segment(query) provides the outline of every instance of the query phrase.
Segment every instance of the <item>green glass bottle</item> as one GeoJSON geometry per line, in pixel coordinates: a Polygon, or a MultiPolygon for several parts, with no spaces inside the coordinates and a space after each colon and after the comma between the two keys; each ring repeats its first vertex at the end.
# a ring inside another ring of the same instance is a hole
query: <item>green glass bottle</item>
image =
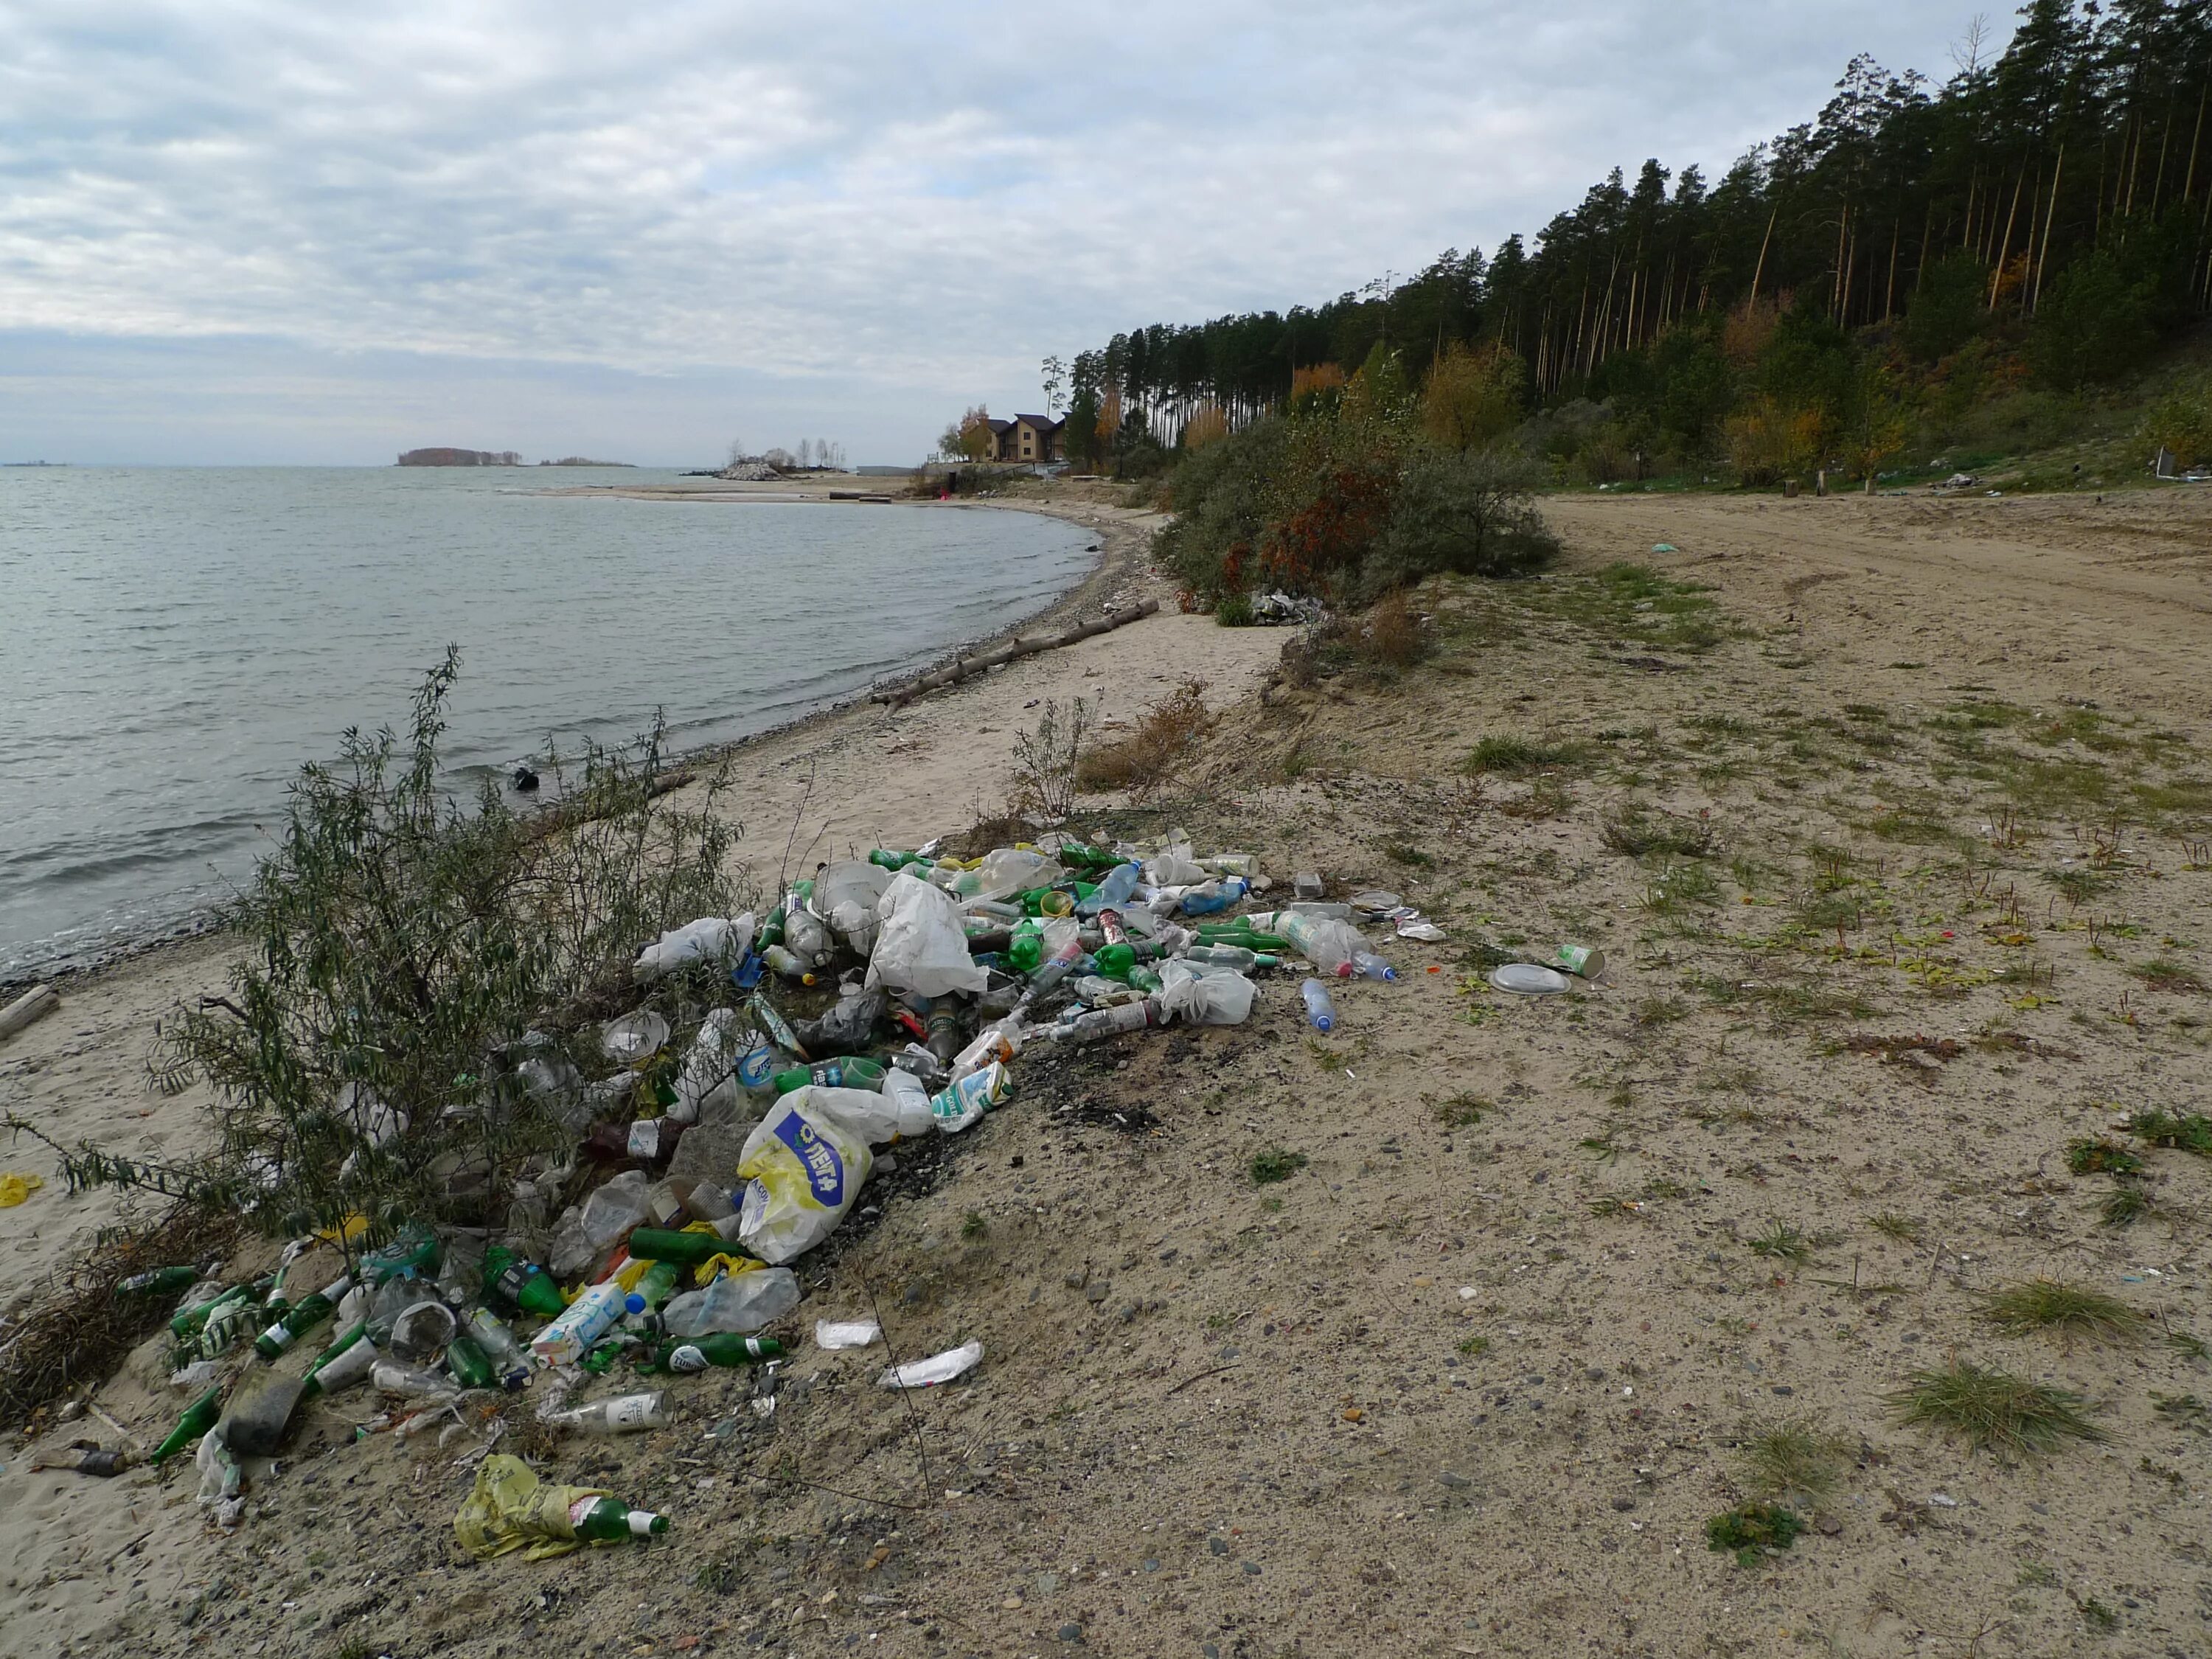
{"type": "Polygon", "coordinates": [[[196,1443],[214,1427],[220,1416],[222,1384],[217,1384],[192,1403],[183,1414],[176,1426],[153,1452],[150,1461],[157,1465],[196,1443]]]}
{"type": "Polygon", "coordinates": [[[714,1232],[696,1232],[641,1227],[631,1232],[626,1246],[632,1258],[683,1265],[697,1265],[719,1254],[729,1253],[731,1245],[714,1232]]]}
{"type": "Polygon", "coordinates": [[[861,1089],[880,1092],[886,1074],[884,1067],[876,1061],[860,1056],[851,1056],[780,1071],[774,1074],[775,1091],[780,1097],[811,1084],[823,1086],[861,1089]]]}
{"type": "Polygon", "coordinates": [[[171,1319],[170,1327],[173,1334],[181,1340],[195,1337],[203,1330],[212,1315],[245,1302],[250,1294],[247,1286],[239,1285],[228,1289],[208,1301],[179,1310],[171,1319]]]}
{"type": "Polygon", "coordinates": [[[273,1361],[287,1351],[298,1338],[331,1316],[337,1304],[352,1286],[351,1275],[342,1275],[321,1291],[310,1293],[256,1337],[254,1349],[265,1359],[273,1361]]]}
{"type": "Polygon", "coordinates": [[[118,1281],[115,1288],[118,1296],[139,1295],[154,1295],[182,1291],[198,1282],[201,1276],[199,1267],[189,1265],[177,1265],[131,1275],[118,1281]]]}
{"type": "Polygon", "coordinates": [[[496,1378],[486,1352],[472,1336],[462,1332],[455,1334],[447,1343],[446,1355],[447,1368],[464,1389],[487,1389],[496,1386],[496,1378]]]}
{"type": "Polygon", "coordinates": [[[710,1367],[731,1368],[763,1362],[785,1356],[785,1346],[773,1339],[730,1332],[720,1332],[662,1346],[645,1368],[655,1371],[681,1374],[696,1373],[710,1367]]]}
{"type": "Polygon", "coordinates": [[[1061,864],[1069,868],[1095,872],[1109,869],[1122,860],[1111,852],[1097,847],[1071,842],[1063,844],[1057,855],[1061,864]]]}
{"type": "Polygon", "coordinates": [[[614,1499],[603,1497],[590,1497],[580,1499],[570,1507],[569,1518],[574,1537],[592,1542],[606,1542],[665,1534],[669,1529],[669,1520],[664,1516],[641,1510],[633,1510],[614,1499]]]}
{"type": "Polygon", "coordinates": [[[312,1378],[345,1352],[367,1338],[368,1321],[357,1321],[343,1333],[315,1358],[303,1376],[307,1378],[312,1378]]]}

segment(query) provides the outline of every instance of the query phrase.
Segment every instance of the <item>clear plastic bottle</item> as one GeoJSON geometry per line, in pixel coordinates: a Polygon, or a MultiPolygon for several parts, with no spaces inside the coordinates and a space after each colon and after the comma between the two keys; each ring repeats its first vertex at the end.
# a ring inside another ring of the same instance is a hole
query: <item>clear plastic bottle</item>
{"type": "Polygon", "coordinates": [[[1354,952],[1350,960],[1351,968],[1359,976],[1371,980],[1395,982],[1398,977],[1395,969],[1385,958],[1371,951],[1359,951],[1354,952]]]}
{"type": "Polygon", "coordinates": [[[603,1435],[629,1433],[665,1428],[671,1424],[665,1391],[653,1391],[594,1402],[586,1406],[554,1411],[542,1419],[556,1429],[603,1435]]]}
{"type": "Polygon", "coordinates": [[[1143,878],[1141,866],[1133,861],[1115,865],[1098,883],[1095,890],[1076,906],[1077,914],[1086,916],[1094,915],[1104,909],[1121,908],[1127,903],[1143,878]]]}
{"type": "Polygon", "coordinates": [[[1318,919],[1294,910],[1278,918],[1282,937],[1310,960],[1323,976],[1345,977],[1352,974],[1352,956],[1365,948],[1366,941],[1358,930],[1342,921],[1318,919]]]}
{"type": "Polygon", "coordinates": [[[1045,1034],[1060,1042],[1087,1043],[1162,1024],[1153,1002],[1146,998],[1117,1006],[1098,1008],[1050,1028],[1045,1034]]]}
{"type": "Polygon", "coordinates": [[[1318,979],[1309,978],[1301,982],[1301,994],[1309,1019],[1317,1030],[1326,1034],[1333,1030],[1336,1017],[1333,999],[1328,987],[1318,979]]]}

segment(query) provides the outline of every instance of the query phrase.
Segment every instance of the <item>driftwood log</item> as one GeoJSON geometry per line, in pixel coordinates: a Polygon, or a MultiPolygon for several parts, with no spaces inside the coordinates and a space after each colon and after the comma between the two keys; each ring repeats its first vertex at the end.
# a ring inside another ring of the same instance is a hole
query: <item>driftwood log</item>
{"type": "Polygon", "coordinates": [[[977,655],[961,657],[947,666],[871,695],[873,702],[901,708],[923,692],[944,688],[988,670],[1048,649],[1069,646],[1128,624],[1158,611],[1158,601],[1149,599],[1054,635],[1024,635],[977,655]]]}

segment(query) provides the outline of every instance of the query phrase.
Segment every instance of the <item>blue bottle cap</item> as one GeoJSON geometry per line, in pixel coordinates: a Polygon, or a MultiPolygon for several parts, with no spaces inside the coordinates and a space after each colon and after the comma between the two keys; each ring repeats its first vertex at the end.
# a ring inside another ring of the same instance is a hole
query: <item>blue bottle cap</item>
{"type": "Polygon", "coordinates": [[[627,1312],[633,1315],[641,1314],[646,1311],[647,1304],[645,1298],[635,1291],[626,1294],[624,1304],[627,1312]]]}

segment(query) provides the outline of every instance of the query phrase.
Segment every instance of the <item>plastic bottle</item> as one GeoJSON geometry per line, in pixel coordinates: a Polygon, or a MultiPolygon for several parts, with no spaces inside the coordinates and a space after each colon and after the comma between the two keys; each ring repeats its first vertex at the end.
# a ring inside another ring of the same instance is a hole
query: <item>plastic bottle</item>
{"type": "Polygon", "coordinates": [[[768,969],[783,977],[805,986],[813,986],[817,981],[817,976],[811,964],[786,945],[777,945],[766,947],[760,954],[768,969]]]}
{"type": "Polygon", "coordinates": [[[592,1542],[609,1541],[665,1534],[671,1525],[665,1516],[641,1510],[631,1509],[608,1497],[587,1497],[577,1499],[569,1508],[570,1531],[574,1537],[592,1542]]]}
{"type": "Polygon", "coordinates": [[[198,1441],[214,1427],[220,1415],[222,1385],[218,1383],[188,1407],[172,1431],[153,1452],[149,1461],[157,1465],[198,1441]]]}
{"type": "Polygon", "coordinates": [[[764,920],[756,937],[755,948],[757,951],[764,951],[769,946],[784,943],[787,908],[779,904],[764,920]]]}
{"type": "Polygon", "coordinates": [[[359,1273],[362,1282],[378,1287],[403,1273],[434,1274],[441,1251],[436,1236],[420,1223],[410,1223],[388,1245],[359,1258],[359,1273]]]}
{"type": "Polygon", "coordinates": [[[520,1388],[526,1382],[529,1373],[528,1356],[505,1323],[486,1308],[473,1309],[465,1325],[470,1338],[481,1346],[503,1385],[511,1389],[520,1388]]]}
{"type": "Polygon", "coordinates": [[[784,945],[809,969],[818,968],[829,963],[834,952],[834,939],[826,924],[802,906],[795,904],[790,908],[785,923],[784,945]]]}
{"type": "Polygon", "coordinates": [[[871,850],[867,857],[868,862],[879,867],[895,872],[922,860],[919,853],[882,848],[871,850]]]}
{"type": "Polygon", "coordinates": [[[1352,970],[1359,976],[1370,980],[1395,982],[1399,978],[1395,969],[1385,958],[1372,951],[1358,951],[1352,953],[1350,964],[1352,970]]]}
{"type": "Polygon", "coordinates": [[[1069,869],[1095,871],[1109,869],[1121,861],[1117,854],[1105,848],[1072,841],[1061,842],[1056,855],[1061,864],[1069,869]]]}
{"type": "Polygon", "coordinates": [[[1276,958],[1240,945],[1198,945],[1187,947],[1179,954],[1190,962],[1233,969],[1242,972],[1278,965],[1276,958]]]}
{"type": "Polygon", "coordinates": [[[859,1055],[817,1062],[808,1067],[782,1070],[774,1073],[774,1087],[778,1097],[811,1085],[836,1088],[851,1088],[881,1091],[886,1071],[879,1063],[859,1055]]]}
{"type": "Polygon", "coordinates": [[[1086,916],[1095,915],[1104,910],[1120,908],[1129,902],[1142,878],[1141,866],[1133,862],[1117,863],[1102,878],[1094,891],[1077,904],[1077,914],[1086,916]]]}
{"type": "Polygon", "coordinates": [[[1011,1091],[1011,1080],[1004,1065],[994,1060],[982,1068],[955,1081],[951,1086],[932,1097],[931,1106],[939,1130],[948,1133],[959,1132],[981,1119],[989,1109],[1002,1102],[1011,1091]]]}
{"type": "Polygon", "coordinates": [[[1227,909],[1242,900],[1249,890],[1249,884],[1241,878],[1231,877],[1204,883],[1184,894],[1179,906],[1182,915],[1195,916],[1215,914],[1227,909]]]}
{"type": "Polygon", "coordinates": [[[926,1048],[940,1066],[949,1066],[963,1045],[960,1036],[960,1014],[957,1001],[950,997],[940,997],[932,1000],[925,1013],[926,1048]]]}
{"type": "Polygon", "coordinates": [[[1333,1030],[1336,1017],[1333,999],[1328,987],[1318,979],[1308,978],[1302,981],[1300,990],[1309,1019],[1317,1030],[1326,1034],[1333,1030]]]}
{"type": "Polygon", "coordinates": [[[670,1425],[664,1392],[655,1391],[624,1396],[544,1414],[544,1420],[553,1427],[596,1434],[611,1435],[665,1428],[670,1425]]]}
{"type": "Polygon", "coordinates": [[[1073,913],[1078,902],[1074,896],[1058,888],[1042,887],[1029,890],[1018,896],[1025,917],[1064,917],[1073,913]]]}
{"type": "Polygon", "coordinates": [[[224,1290],[208,1300],[182,1308],[171,1318],[170,1329],[173,1334],[181,1340],[191,1338],[201,1333],[212,1317],[222,1310],[246,1301],[250,1294],[247,1286],[239,1285],[224,1290]]]}
{"type": "Polygon", "coordinates": [[[370,1379],[374,1387],[380,1392],[401,1398],[453,1396],[458,1391],[452,1379],[391,1359],[379,1358],[370,1368],[370,1379]]]}
{"type": "Polygon", "coordinates": [[[188,1289],[201,1279],[201,1271],[197,1266],[178,1265],[131,1275],[118,1281],[114,1291],[118,1296],[159,1295],[188,1289]]]}
{"type": "Polygon", "coordinates": [[[1035,920],[1026,920],[1014,930],[1003,953],[1005,964],[1010,971],[1021,974],[1031,973],[1040,966],[1043,958],[1043,933],[1035,920]]]}
{"type": "Polygon", "coordinates": [[[651,1370],[680,1374],[697,1373],[711,1367],[732,1368],[783,1357],[787,1350],[774,1339],[744,1335],[731,1332],[719,1332],[681,1342],[665,1345],[658,1351],[644,1368],[651,1370]]]}
{"type": "Polygon", "coordinates": [[[811,1057],[789,1024],[763,995],[757,994],[746,1004],[746,1013],[755,1028],[775,1045],[803,1060],[811,1057]]]}
{"type": "Polygon", "coordinates": [[[524,1259],[506,1247],[495,1247],[487,1250],[484,1260],[484,1295],[496,1304],[514,1311],[526,1312],[547,1320],[557,1316],[568,1304],[559,1286],[542,1266],[524,1259]]]}
{"type": "Polygon", "coordinates": [[[532,1352],[547,1364],[574,1364],[610,1329],[623,1313],[626,1293],[620,1285],[609,1281],[588,1287],[558,1316],[547,1324],[531,1342],[532,1352]]]}
{"type": "Polygon", "coordinates": [[[1087,1006],[1093,1009],[1116,1006],[1143,1000],[1145,993],[1123,982],[1093,975],[1086,975],[1077,979],[1073,988],[1077,998],[1087,1006]]]}
{"type": "Polygon", "coordinates": [[[902,1138],[910,1139],[934,1128],[935,1120],[930,1103],[930,1091],[914,1073],[900,1067],[887,1073],[882,1093],[895,1104],[898,1117],[898,1133],[902,1138]]]}
{"type": "Polygon", "coordinates": [[[331,1316],[337,1304],[353,1285],[351,1275],[344,1273],[319,1291],[312,1292],[256,1337],[254,1347],[263,1358],[273,1361],[287,1351],[298,1338],[331,1316]]]}
{"type": "Polygon", "coordinates": [[[1023,1047],[1026,1034],[1018,1012],[1013,1013],[980,1031],[954,1059],[950,1071],[954,1084],[994,1062],[1004,1064],[1012,1060],[1023,1047]]]}
{"type": "Polygon", "coordinates": [[[1294,911],[1281,918],[1282,936],[1300,953],[1307,957],[1324,976],[1345,977],[1352,975],[1353,954],[1364,949],[1366,940],[1346,921],[1316,919],[1294,911]]]}

